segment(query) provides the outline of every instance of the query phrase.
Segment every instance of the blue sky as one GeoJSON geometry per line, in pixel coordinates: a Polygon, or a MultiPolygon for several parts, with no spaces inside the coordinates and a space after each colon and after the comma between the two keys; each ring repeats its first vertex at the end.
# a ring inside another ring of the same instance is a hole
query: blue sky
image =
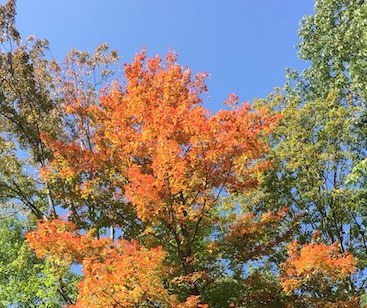
{"type": "Polygon", "coordinates": [[[150,55],[159,54],[163,55],[169,50],[176,50],[179,55],[179,61],[182,65],[191,67],[194,72],[206,72],[210,74],[208,96],[205,101],[205,105],[212,110],[217,110],[230,93],[235,92],[241,100],[250,101],[257,97],[263,97],[270,93],[274,86],[283,86],[286,67],[302,69],[306,64],[297,58],[297,51],[295,47],[298,42],[297,32],[301,18],[312,13],[314,3],[310,0],[271,0],[267,1],[237,0],[108,0],[102,1],[90,0],[18,0],[18,15],[17,22],[22,35],[34,34],[38,37],[49,39],[52,55],[61,60],[70,48],[93,51],[99,43],[108,43],[111,48],[119,52],[122,62],[130,62],[137,51],[145,47],[150,55]]]}

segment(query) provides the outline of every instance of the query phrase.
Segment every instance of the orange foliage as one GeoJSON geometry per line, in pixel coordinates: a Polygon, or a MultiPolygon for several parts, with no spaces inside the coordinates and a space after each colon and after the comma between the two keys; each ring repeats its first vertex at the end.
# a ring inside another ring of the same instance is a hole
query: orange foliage
{"type": "Polygon", "coordinates": [[[67,222],[57,219],[50,221],[37,223],[37,231],[27,233],[26,236],[30,247],[35,250],[36,254],[39,258],[46,257],[50,259],[59,259],[64,261],[66,266],[74,262],[82,260],[82,253],[85,249],[84,245],[85,241],[81,242],[81,236],[76,231],[75,225],[73,223],[67,222]]]}
{"type": "Polygon", "coordinates": [[[110,250],[101,256],[94,256],[84,259],[83,264],[84,278],[79,287],[80,291],[78,299],[78,304],[82,307],[113,307],[116,305],[123,307],[135,307],[140,304],[145,303],[169,303],[169,298],[167,290],[164,287],[161,279],[163,274],[162,263],[166,253],[160,248],[148,250],[139,246],[136,242],[131,243],[123,241],[114,249],[110,250]]]}
{"type": "Polygon", "coordinates": [[[325,244],[309,244],[299,248],[298,242],[292,242],[289,246],[289,259],[282,265],[285,271],[282,283],[284,290],[288,292],[292,291],[300,286],[304,283],[313,279],[320,275],[333,281],[343,280],[355,271],[356,262],[352,254],[347,253],[341,254],[337,244],[329,246],[325,244]]]}
{"type": "Polygon", "coordinates": [[[206,90],[204,73],[192,77],[191,71],[177,64],[175,55],[171,53],[167,54],[165,66],[158,56],[147,60],[144,52],[138,54],[132,64],[125,65],[126,87],[121,87],[116,84],[102,94],[99,105],[86,106],[84,111],[80,111],[82,104],[75,102],[78,108],[68,107],[68,111],[83,118],[87,114],[93,126],[91,140],[93,144],[92,149],[85,149],[72,142],[68,144],[48,139],[46,141],[56,154],[48,169],[44,172],[46,177],[66,179],[79,176],[78,194],[91,193],[98,187],[89,184],[97,182],[98,177],[109,177],[112,183],[121,189],[136,208],[139,218],[145,221],[164,221],[172,224],[172,217],[181,222],[197,220],[216,199],[215,190],[245,190],[253,187],[257,184],[256,174],[267,166],[267,162],[257,163],[267,149],[260,136],[266,135],[277,121],[278,116],[269,116],[265,110],[253,112],[249,104],[238,105],[236,96],[231,95],[227,103],[232,106],[232,110],[222,110],[213,116],[202,105],[201,96],[206,90]],[[79,173],[88,171],[88,176],[81,177],[79,173]],[[98,171],[107,169],[111,170],[108,174],[98,171]]]}
{"type": "Polygon", "coordinates": [[[295,241],[289,244],[288,252],[289,258],[282,265],[283,272],[281,278],[281,283],[284,290],[289,293],[302,291],[302,296],[318,306],[318,305],[330,307],[358,307],[356,298],[347,299],[345,294],[339,294],[332,288],[341,283],[347,283],[349,276],[355,272],[356,266],[356,260],[351,253],[341,253],[337,244],[330,245],[322,244],[309,244],[301,246],[295,241]]]}
{"type": "MultiPolygon", "coordinates": [[[[143,52],[138,54],[132,63],[125,66],[125,81],[123,87],[115,84],[101,94],[99,102],[92,105],[77,98],[74,102],[68,100],[67,113],[79,121],[75,127],[83,127],[84,140],[79,140],[66,130],[62,141],[43,136],[43,140],[53,150],[54,158],[43,172],[62,204],[71,209],[71,219],[79,223],[90,223],[93,227],[93,220],[103,216],[103,225],[118,225],[134,223],[139,219],[151,228],[160,225],[166,227],[162,244],[172,241],[182,266],[182,270],[188,277],[196,271],[193,265],[194,245],[198,235],[199,224],[211,225],[217,219],[210,214],[222,192],[245,191],[254,188],[257,184],[258,174],[270,165],[264,158],[267,148],[263,140],[280,118],[269,114],[265,109],[253,111],[248,103],[239,105],[236,95],[231,95],[226,103],[230,107],[213,115],[202,104],[201,96],[206,92],[205,80],[206,74],[192,75],[191,71],[177,64],[174,53],[167,54],[165,63],[157,56],[148,60],[143,52]],[[115,211],[114,204],[126,206],[120,211],[115,211]],[[125,214],[129,211],[132,207],[131,216],[125,214]]],[[[145,301],[151,303],[159,302],[167,303],[168,295],[161,282],[161,264],[165,255],[161,248],[146,249],[125,241],[117,245],[107,240],[94,240],[90,234],[79,235],[72,224],[58,221],[39,224],[39,230],[26,235],[31,246],[41,256],[82,263],[85,276],[80,286],[80,293],[77,305],[84,307],[113,307],[116,302],[125,307],[133,306],[145,301]]],[[[277,223],[278,216],[268,213],[252,227],[277,223]]],[[[199,304],[199,297],[189,297],[182,307],[207,307],[199,304]]],[[[253,230],[253,239],[258,232],[253,230]]]]}
{"type": "Polygon", "coordinates": [[[210,307],[206,304],[200,304],[200,297],[198,296],[189,296],[184,303],[176,304],[173,306],[176,308],[208,308],[210,307]]]}
{"type": "Polygon", "coordinates": [[[45,257],[52,260],[66,260],[66,265],[70,266],[72,262],[82,263],[84,275],[79,287],[80,292],[77,303],[71,307],[113,307],[117,305],[125,307],[135,307],[141,303],[170,303],[170,298],[162,283],[163,268],[162,263],[165,257],[165,253],[160,247],[149,250],[139,246],[136,242],[130,242],[122,240],[117,244],[108,239],[95,239],[89,234],[81,235],[75,231],[75,227],[72,223],[64,222],[60,220],[39,223],[37,231],[29,232],[27,236],[30,247],[34,249],[39,257],[45,257]]]}

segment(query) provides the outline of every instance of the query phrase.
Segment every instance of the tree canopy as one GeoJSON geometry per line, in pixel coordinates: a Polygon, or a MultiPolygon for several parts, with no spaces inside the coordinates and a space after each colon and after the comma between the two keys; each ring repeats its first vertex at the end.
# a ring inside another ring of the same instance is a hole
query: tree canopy
{"type": "Polygon", "coordinates": [[[179,63],[176,53],[150,57],[144,49],[120,70],[118,53],[101,44],[93,54],[72,49],[61,64],[44,56],[49,43],[34,38],[24,41],[15,26],[16,2],[9,0],[0,7],[0,217],[0,307],[7,307],[250,307],[359,307],[365,305],[367,241],[365,120],[366,116],[365,47],[366,3],[355,0],[316,0],[315,13],[301,21],[299,50],[301,58],[311,61],[304,73],[289,72],[286,85],[252,104],[244,103],[234,94],[229,94],[220,111],[213,113],[204,105],[207,73],[195,73],[179,63]]]}

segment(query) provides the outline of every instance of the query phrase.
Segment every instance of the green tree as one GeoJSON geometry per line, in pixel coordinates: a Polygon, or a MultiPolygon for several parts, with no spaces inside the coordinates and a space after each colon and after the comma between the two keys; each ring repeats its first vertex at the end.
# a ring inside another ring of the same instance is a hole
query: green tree
{"type": "Polygon", "coordinates": [[[309,243],[315,231],[320,231],[322,239],[329,244],[337,242],[342,252],[349,251],[359,258],[358,266],[359,272],[345,286],[345,292],[352,293],[364,289],[366,278],[362,271],[366,268],[367,245],[367,213],[365,209],[366,182],[361,180],[350,181],[353,168],[366,156],[366,143],[364,123],[366,112],[366,40],[367,6],[365,1],[317,0],[314,15],[305,17],[301,23],[299,53],[301,58],[310,62],[310,66],[301,73],[290,72],[285,88],[274,93],[268,99],[257,101],[258,106],[271,106],[274,111],[282,113],[283,119],[271,136],[271,148],[270,155],[274,168],[263,175],[262,189],[248,196],[249,205],[260,211],[277,208],[288,205],[295,216],[303,213],[299,229],[295,236],[301,243],[309,243]]]}
{"type": "MultiPolygon", "coordinates": [[[[51,92],[53,85],[48,69],[48,62],[44,55],[48,42],[31,38],[24,43],[15,27],[15,1],[8,1],[0,7],[0,124],[1,136],[7,143],[11,143],[13,148],[23,152],[27,159],[27,168],[31,168],[36,170],[45,165],[49,154],[41,139],[41,131],[54,135],[60,126],[60,118],[56,107],[57,101],[53,100],[51,92]]],[[[23,206],[31,211],[38,219],[48,215],[55,214],[55,205],[48,185],[36,178],[28,177],[29,185],[17,185],[16,181],[7,181],[6,185],[2,185],[2,190],[8,190],[13,197],[21,200],[23,206]],[[30,187],[38,188],[38,198],[26,191],[30,187]]],[[[11,178],[11,171],[3,171],[4,177],[11,178]]],[[[24,174],[24,170],[18,167],[18,173],[24,174]]],[[[14,155],[13,161],[20,155],[14,155]]]]}

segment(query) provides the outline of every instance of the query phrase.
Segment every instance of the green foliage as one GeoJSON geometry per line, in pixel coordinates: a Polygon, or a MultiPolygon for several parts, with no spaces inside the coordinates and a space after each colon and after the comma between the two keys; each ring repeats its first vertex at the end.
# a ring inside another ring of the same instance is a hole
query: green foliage
{"type": "MultiPolygon", "coordinates": [[[[363,110],[363,105],[353,100],[346,99],[340,100],[332,92],[326,99],[305,102],[286,96],[271,97],[271,103],[274,110],[281,110],[283,117],[281,124],[275,129],[271,139],[272,149],[269,155],[273,163],[274,168],[263,175],[261,189],[248,196],[248,202],[259,211],[289,206],[294,217],[301,215],[300,224],[298,230],[294,235],[302,243],[308,243],[316,231],[321,231],[322,239],[328,243],[339,242],[342,251],[350,251],[362,260],[366,258],[367,247],[365,242],[367,222],[367,213],[361,201],[365,187],[347,184],[347,179],[352,170],[353,164],[361,159],[366,144],[360,137],[360,130],[356,125],[363,110]]],[[[261,106],[271,104],[263,101],[257,103],[261,106]]],[[[362,261],[359,269],[364,269],[365,265],[362,261]]]]}
{"type": "Polygon", "coordinates": [[[325,99],[331,90],[338,90],[339,95],[343,96],[350,94],[356,99],[360,99],[365,100],[367,92],[367,65],[366,61],[367,53],[367,34],[365,30],[367,26],[367,2],[359,0],[317,0],[315,6],[315,11],[314,15],[305,17],[302,21],[299,33],[301,40],[299,47],[299,54],[302,59],[312,62],[310,67],[305,70],[300,77],[299,89],[301,93],[302,98],[308,100],[325,99]]]}
{"type": "Polygon", "coordinates": [[[232,303],[239,303],[239,297],[243,292],[244,287],[242,282],[233,278],[227,277],[222,278],[217,280],[205,289],[203,293],[203,297],[204,301],[210,305],[210,307],[218,308],[221,307],[228,307],[232,303]]]}
{"type": "Polygon", "coordinates": [[[4,215],[0,219],[0,303],[1,307],[13,306],[26,308],[31,307],[62,307],[64,300],[61,293],[61,289],[68,287],[64,291],[65,295],[71,300],[75,297],[77,276],[65,273],[59,278],[56,277],[52,267],[40,260],[30,251],[24,237],[27,223],[16,218],[4,215]]]}
{"type": "MultiPolygon", "coordinates": [[[[319,230],[324,241],[331,243],[335,242],[339,243],[341,251],[350,251],[359,258],[358,269],[363,270],[366,266],[367,248],[366,244],[367,228],[365,165],[364,159],[366,154],[365,122],[366,108],[365,100],[367,91],[366,66],[367,37],[365,32],[367,21],[367,5],[365,1],[349,0],[317,0],[315,6],[315,14],[304,18],[301,24],[299,52],[301,58],[310,61],[310,66],[300,74],[294,72],[290,73],[284,91],[278,91],[265,100],[256,102],[257,106],[269,106],[283,115],[282,123],[275,129],[270,141],[272,150],[269,155],[275,168],[264,174],[262,178],[262,188],[251,195],[247,195],[249,206],[255,208],[259,211],[289,206],[294,216],[302,215],[298,231],[294,235],[302,244],[310,241],[315,231],[319,230]]],[[[352,294],[361,284],[367,278],[362,274],[347,286],[345,292],[352,294]]]]}

